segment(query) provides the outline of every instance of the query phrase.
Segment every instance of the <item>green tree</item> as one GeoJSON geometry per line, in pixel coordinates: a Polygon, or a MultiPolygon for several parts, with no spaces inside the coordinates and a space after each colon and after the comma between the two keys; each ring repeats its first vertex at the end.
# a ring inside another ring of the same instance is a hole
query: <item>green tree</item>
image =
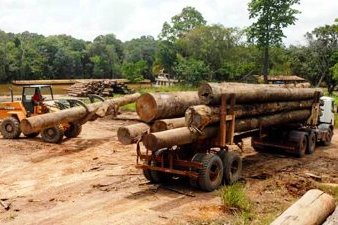
{"type": "Polygon", "coordinates": [[[250,19],[257,19],[248,29],[248,35],[249,41],[257,43],[259,47],[263,50],[263,68],[262,72],[264,76],[264,81],[267,82],[267,77],[269,73],[269,46],[277,46],[282,43],[282,38],[285,36],[282,30],[284,28],[295,23],[296,19],[295,14],[301,13],[298,10],[291,8],[294,4],[299,4],[299,0],[250,0],[252,1],[248,4],[249,16],[250,19]]]}
{"type": "Polygon", "coordinates": [[[123,76],[131,82],[138,82],[143,80],[143,76],[147,69],[147,63],[145,60],[141,60],[135,63],[124,63],[122,66],[122,68],[123,76]]]}
{"type": "Polygon", "coordinates": [[[173,42],[180,38],[181,38],[188,32],[200,26],[202,26],[206,24],[206,22],[203,17],[202,14],[193,7],[186,7],[182,9],[181,13],[178,14],[172,17],[170,23],[166,22],[163,25],[162,30],[159,36],[159,38],[163,40],[167,40],[173,42]]]}
{"type": "Polygon", "coordinates": [[[205,80],[210,80],[210,72],[211,72],[208,65],[206,65],[203,61],[194,59],[193,58],[187,59],[182,58],[184,57],[179,57],[178,63],[175,67],[175,70],[177,74],[179,79],[188,84],[197,85],[202,81],[205,80]]]}

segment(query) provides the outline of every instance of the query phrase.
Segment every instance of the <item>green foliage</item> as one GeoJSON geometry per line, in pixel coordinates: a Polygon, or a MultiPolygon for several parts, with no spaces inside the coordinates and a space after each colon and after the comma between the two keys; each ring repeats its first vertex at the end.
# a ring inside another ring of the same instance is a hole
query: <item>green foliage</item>
{"type": "Polygon", "coordinates": [[[141,60],[135,63],[124,63],[122,66],[123,76],[131,82],[138,82],[143,80],[143,75],[147,68],[147,62],[143,60],[141,60]]]}
{"type": "Polygon", "coordinates": [[[198,27],[206,24],[206,22],[203,17],[201,13],[194,8],[192,7],[186,7],[182,9],[182,12],[176,15],[171,18],[171,23],[166,22],[163,24],[162,31],[159,36],[160,39],[167,40],[173,42],[180,38],[181,38],[188,32],[198,27]]]}
{"type": "Polygon", "coordinates": [[[251,205],[250,201],[246,195],[244,187],[242,184],[236,183],[236,184],[229,186],[225,186],[220,190],[220,194],[221,200],[226,209],[235,209],[240,211],[249,212],[251,209],[251,205]]]}
{"type": "Polygon", "coordinates": [[[181,57],[180,57],[178,61],[178,63],[175,68],[176,73],[177,73],[179,78],[183,80],[184,80],[185,83],[194,85],[198,85],[201,81],[205,80],[209,80],[210,76],[210,72],[209,66],[206,65],[203,61],[194,59],[193,58],[185,59],[181,57]]]}

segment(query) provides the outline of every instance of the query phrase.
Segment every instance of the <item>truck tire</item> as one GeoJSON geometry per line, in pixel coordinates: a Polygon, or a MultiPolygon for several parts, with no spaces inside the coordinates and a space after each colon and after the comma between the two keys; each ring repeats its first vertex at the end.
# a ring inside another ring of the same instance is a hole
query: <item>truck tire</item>
{"type": "Polygon", "coordinates": [[[17,139],[20,135],[21,134],[20,123],[15,117],[8,117],[2,121],[0,130],[2,135],[5,139],[17,139]]]}
{"type": "Polygon", "coordinates": [[[306,152],[308,154],[312,154],[316,151],[315,150],[317,139],[315,132],[311,131],[308,136],[308,142],[306,152]]]}
{"type": "Polygon", "coordinates": [[[202,190],[210,192],[216,189],[221,185],[223,176],[223,164],[219,156],[214,154],[198,153],[195,156],[198,154],[202,154],[202,156],[194,157],[193,158],[193,162],[198,162],[202,164],[203,168],[198,171],[199,175],[198,180],[198,185],[202,190]]]}
{"type": "Polygon", "coordinates": [[[298,146],[298,153],[297,151],[296,156],[300,158],[304,156],[308,147],[308,135],[307,135],[304,133],[305,134],[301,135],[298,141],[299,141],[298,146]]]}
{"type": "Polygon", "coordinates": [[[328,128],[328,133],[325,139],[325,140],[322,141],[322,144],[325,146],[329,146],[331,143],[332,138],[333,134],[333,132],[331,128],[328,128]]]}
{"type": "Polygon", "coordinates": [[[289,132],[288,137],[288,141],[292,143],[295,148],[295,151],[291,152],[293,154],[300,158],[304,156],[306,152],[308,144],[308,136],[306,132],[302,131],[292,130],[294,131],[289,132]]]}
{"type": "MultiPolygon", "coordinates": [[[[143,169],[143,173],[146,179],[153,183],[157,184],[158,183],[162,183],[168,181],[171,177],[171,175],[164,172],[159,171],[155,170],[143,169]]],[[[155,153],[155,157],[157,157],[165,153],[166,150],[167,152],[167,149],[160,149],[153,153],[154,155],[155,153]]],[[[152,160],[148,162],[148,165],[153,166],[159,166],[159,163],[154,160],[152,160]]]]}
{"type": "Polygon", "coordinates": [[[240,179],[242,170],[242,161],[241,156],[233,152],[223,151],[223,150],[218,153],[222,161],[224,169],[223,172],[223,184],[230,185],[236,182],[240,179]]]}
{"type": "Polygon", "coordinates": [[[74,138],[78,136],[80,134],[82,130],[82,126],[79,124],[75,123],[71,123],[69,124],[70,126],[65,130],[64,135],[68,138],[74,138]]]}
{"type": "Polygon", "coordinates": [[[56,126],[48,128],[42,130],[41,135],[42,139],[46,142],[49,143],[61,143],[63,138],[64,132],[63,128],[60,126],[56,126]]]}

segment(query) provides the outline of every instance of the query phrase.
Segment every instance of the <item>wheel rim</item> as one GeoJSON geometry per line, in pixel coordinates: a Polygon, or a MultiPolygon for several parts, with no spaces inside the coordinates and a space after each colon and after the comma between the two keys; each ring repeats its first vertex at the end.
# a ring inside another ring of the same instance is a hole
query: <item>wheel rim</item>
{"type": "Polygon", "coordinates": [[[221,170],[220,169],[218,164],[217,163],[213,163],[215,164],[212,164],[209,171],[209,175],[210,181],[214,182],[215,181],[216,181],[219,175],[221,170]]]}
{"type": "Polygon", "coordinates": [[[14,128],[11,124],[7,124],[5,127],[6,131],[9,133],[13,132],[14,128]]]}
{"type": "Polygon", "coordinates": [[[46,130],[48,131],[46,132],[49,137],[51,137],[55,136],[55,131],[54,130],[50,128],[51,129],[46,130]]]}

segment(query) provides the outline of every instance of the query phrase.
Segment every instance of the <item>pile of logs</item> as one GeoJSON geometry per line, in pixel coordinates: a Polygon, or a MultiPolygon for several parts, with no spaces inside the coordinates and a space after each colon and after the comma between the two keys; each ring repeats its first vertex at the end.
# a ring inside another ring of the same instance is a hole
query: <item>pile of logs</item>
{"type": "Polygon", "coordinates": [[[128,94],[133,93],[133,91],[127,87],[125,83],[113,80],[95,80],[91,81],[88,81],[78,82],[70,86],[67,90],[69,96],[78,97],[86,97],[90,94],[95,94],[104,97],[113,96],[114,92],[116,94],[128,94]]]}
{"type": "Polygon", "coordinates": [[[220,115],[221,94],[225,94],[230,95],[235,93],[235,99],[234,112],[236,120],[235,125],[235,132],[242,132],[262,127],[266,127],[285,123],[300,122],[304,122],[310,117],[313,100],[317,92],[321,93],[321,89],[309,88],[290,88],[273,85],[265,85],[234,83],[205,83],[200,86],[198,92],[154,93],[143,94],[136,102],[136,109],[138,116],[145,122],[119,128],[118,133],[118,138],[121,143],[126,144],[131,144],[141,140],[146,148],[153,151],[174,146],[179,146],[195,142],[197,140],[212,138],[218,134],[220,115]]]}

